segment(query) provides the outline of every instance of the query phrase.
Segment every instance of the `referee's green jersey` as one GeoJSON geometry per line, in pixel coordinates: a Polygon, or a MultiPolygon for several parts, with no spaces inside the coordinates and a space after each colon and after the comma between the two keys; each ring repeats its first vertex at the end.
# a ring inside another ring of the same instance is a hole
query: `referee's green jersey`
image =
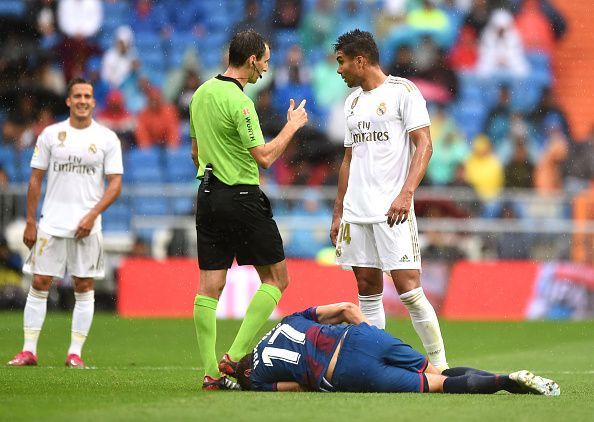
{"type": "Polygon", "coordinates": [[[197,177],[202,179],[206,164],[211,163],[213,167],[213,173],[219,180],[228,185],[246,184],[251,185],[259,185],[259,172],[257,163],[248,150],[265,143],[253,101],[244,94],[241,84],[237,80],[219,75],[201,85],[194,94],[190,106],[190,135],[197,140],[199,165],[197,177]]]}

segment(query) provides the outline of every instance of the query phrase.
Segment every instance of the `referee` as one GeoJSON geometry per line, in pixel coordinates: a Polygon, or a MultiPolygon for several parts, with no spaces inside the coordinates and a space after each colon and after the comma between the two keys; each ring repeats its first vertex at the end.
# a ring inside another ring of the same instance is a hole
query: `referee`
{"type": "Polygon", "coordinates": [[[206,390],[235,389],[236,384],[227,379],[226,375],[234,376],[237,361],[248,352],[254,337],[273,311],[289,281],[282,241],[273,216],[269,200],[259,188],[259,166],[268,169],[284,151],[294,135],[308,121],[304,99],[296,109],[292,98],[287,113],[287,123],[272,141],[265,143],[253,102],[242,91],[246,83],[255,83],[268,68],[270,53],[269,47],[261,35],[252,30],[237,33],[232,39],[229,48],[229,66],[224,74],[212,78],[199,87],[193,96],[190,107],[190,132],[192,139],[192,158],[198,170],[197,177],[202,180],[197,197],[196,223],[200,284],[194,307],[194,318],[200,356],[205,368],[202,388],[206,390]],[[225,285],[227,272],[236,258],[238,265],[254,265],[262,283],[251,301],[242,324],[230,349],[219,362],[215,354],[216,332],[216,310],[219,297],[225,285]]]}

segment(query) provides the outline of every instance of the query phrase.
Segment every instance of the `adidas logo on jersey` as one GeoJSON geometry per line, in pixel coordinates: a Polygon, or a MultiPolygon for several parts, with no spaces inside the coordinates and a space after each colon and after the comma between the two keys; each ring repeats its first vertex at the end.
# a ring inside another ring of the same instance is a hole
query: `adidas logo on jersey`
{"type": "Polygon", "coordinates": [[[405,255],[398,261],[401,262],[410,262],[410,260],[407,255],[405,255]]]}

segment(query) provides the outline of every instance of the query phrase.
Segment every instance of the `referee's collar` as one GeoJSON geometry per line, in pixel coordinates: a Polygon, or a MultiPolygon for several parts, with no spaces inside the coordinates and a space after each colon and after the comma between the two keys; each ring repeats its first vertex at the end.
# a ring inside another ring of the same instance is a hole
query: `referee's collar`
{"type": "Polygon", "coordinates": [[[234,83],[243,91],[243,87],[239,81],[233,78],[218,74],[215,78],[220,80],[234,83]]]}

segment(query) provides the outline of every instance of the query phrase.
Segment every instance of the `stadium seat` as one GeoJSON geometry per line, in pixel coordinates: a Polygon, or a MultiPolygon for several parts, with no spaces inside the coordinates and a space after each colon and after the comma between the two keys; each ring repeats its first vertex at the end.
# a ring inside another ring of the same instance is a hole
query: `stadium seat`
{"type": "Polygon", "coordinates": [[[166,182],[173,183],[195,183],[196,170],[195,166],[190,157],[188,148],[178,148],[174,149],[165,149],[165,172],[166,182]]]}
{"type": "Polygon", "coordinates": [[[130,231],[131,225],[132,212],[128,203],[127,198],[119,198],[116,202],[109,207],[102,215],[102,226],[105,231],[130,231]]]}
{"type": "Polygon", "coordinates": [[[150,148],[148,149],[131,149],[125,156],[125,180],[135,183],[164,183],[161,152],[158,148],[150,148]]]}
{"type": "Polygon", "coordinates": [[[167,197],[155,196],[134,196],[132,199],[132,207],[135,215],[148,216],[159,216],[166,215],[170,214],[169,204],[169,200],[167,197]]]}
{"type": "Polygon", "coordinates": [[[0,16],[5,16],[9,15],[18,16],[23,16],[25,11],[25,2],[21,0],[2,0],[0,3],[0,16]]]}

